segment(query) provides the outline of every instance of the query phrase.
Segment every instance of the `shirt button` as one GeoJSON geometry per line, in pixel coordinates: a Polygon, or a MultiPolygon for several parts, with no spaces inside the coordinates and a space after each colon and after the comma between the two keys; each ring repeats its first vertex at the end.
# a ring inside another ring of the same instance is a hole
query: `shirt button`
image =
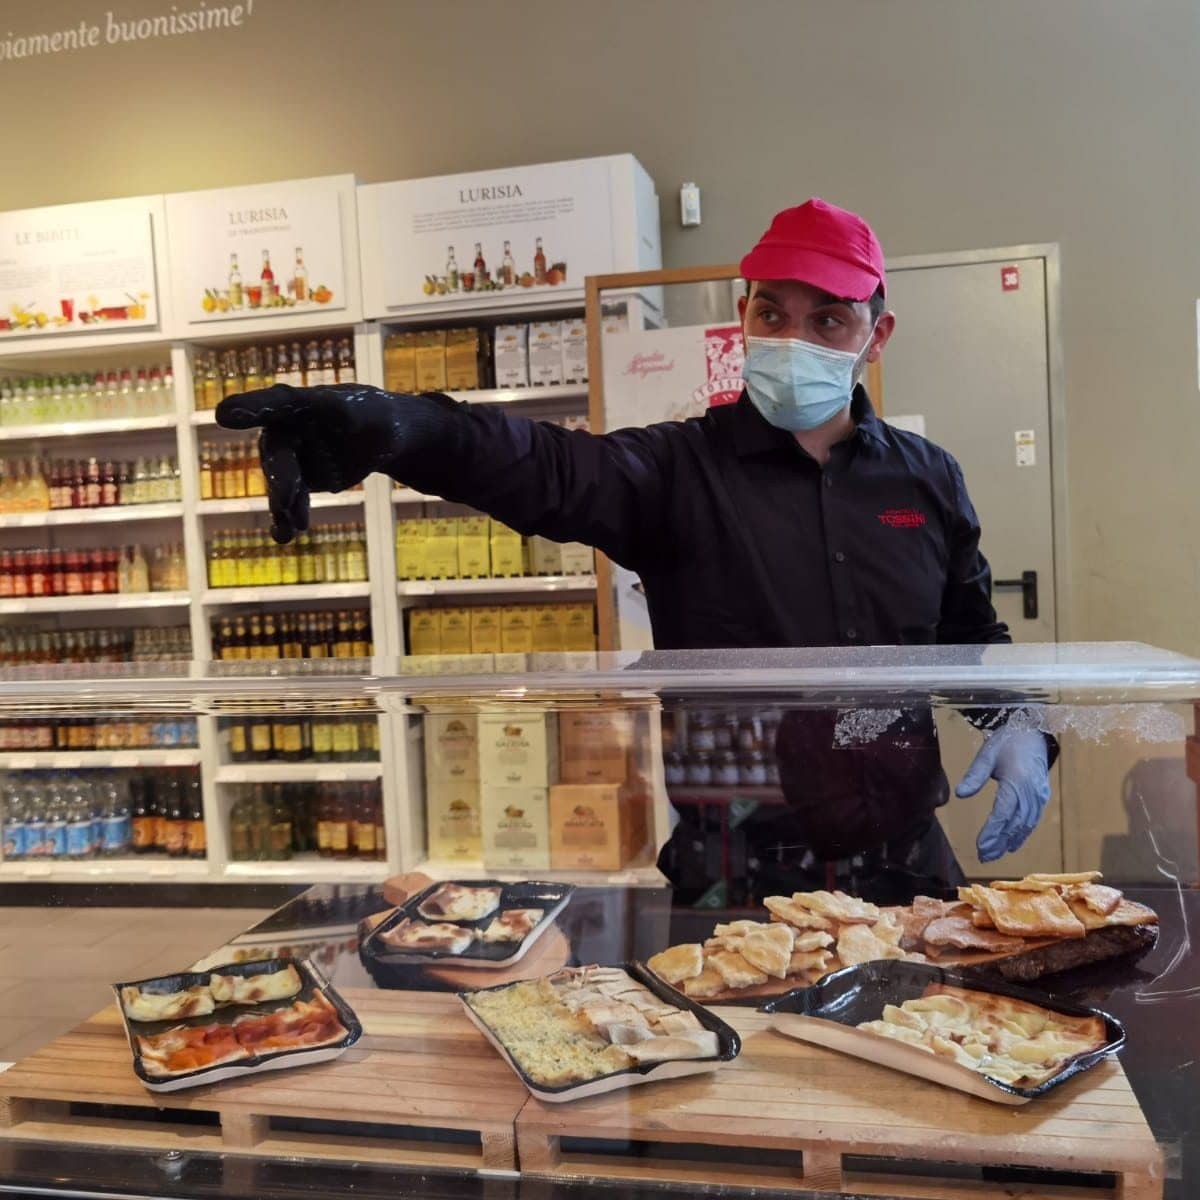
{"type": "Polygon", "coordinates": [[[834,558],[837,563],[841,563],[845,562],[846,556],[844,552],[838,551],[834,553],[834,558]]]}
{"type": "Polygon", "coordinates": [[[858,632],[855,627],[850,627],[845,631],[845,635],[848,640],[856,640],[858,636],[858,632]]]}

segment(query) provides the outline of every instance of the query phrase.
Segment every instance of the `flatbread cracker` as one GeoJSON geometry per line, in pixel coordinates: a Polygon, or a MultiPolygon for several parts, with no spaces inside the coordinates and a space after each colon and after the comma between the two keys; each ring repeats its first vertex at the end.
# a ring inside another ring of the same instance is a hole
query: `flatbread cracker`
{"type": "Polygon", "coordinates": [[[713,996],[727,990],[727,985],[723,976],[717,970],[706,963],[699,975],[683,980],[682,991],[686,996],[697,999],[701,999],[713,996]]]}
{"type": "Polygon", "coordinates": [[[820,890],[811,892],[795,892],[792,898],[795,903],[807,908],[821,916],[844,924],[855,923],[874,923],[881,915],[878,906],[848,895],[840,891],[832,892],[820,890]]]}
{"type": "Polygon", "coordinates": [[[706,958],[705,966],[714,968],[723,979],[726,986],[734,990],[767,983],[768,975],[750,964],[743,955],[730,951],[720,951],[706,958]]]}
{"type": "Polygon", "coordinates": [[[1097,882],[1103,878],[1102,872],[1097,870],[1072,873],[1048,873],[1036,872],[1029,874],[1028,879],[1037,880],[1066,885],[1093,883],[1097,882]]]}
{"type": "Polygon", "coordinates": [[[872,932],[882,941],[894,946],[899,946],[902,939],[903,930],[901,925],[888,913],[885,917],[871,926],[872,932]]]}
{"type": "Polygon", "coordinates": [[[977,929],[994,930],[995,926],[985,909],[977,908],[971,910],[970,919],[977,929]]]}
{"type": "Polygon", "coordinates": [[[1123,898],[1122,894],[1118,889],[1093,883],[1071,885],[1065,893],[1068,902],[1074,898],[1082,900],[1085,905],[1095,913],[1106,916],[1117,910],[1123,898]]]}
{"type": "Polygon", "coordinates": [[[811,929],[828,930],[833,928],[833,922],[811,911],[788,897],[773,896],[764,898],[763,902],[774,920],[786,923],[798,929],[811,929]]]}
{"type": "Polygon", "coordinates": [[[1020,880],[996,880],[990,882],[989,887],[1000,890],[1029,891],[1033,892],[1042,891],[1053,891],[1058,890],[1058,885],[1052,881],[1040,880],[1031,877],[1027,877],[1020,880]]]}
{"type": "Polygon", "coordinates": [[[647,959],[647,965],[656,975],[673,985],[700,975],[704,966],[701,945],[692,943],[671,947],[647,959]]]}
{"type": "Polygon", "coordinates": [[[977,928],[969,918],[958,914],[936,919],[925,930],[924,939],[927,944],[938,947],[954,947],[961,950],[977,950],[996,953],[1018,952],[1025,947],[1025,939],[1008,936],[997,931],[977,928]]]}
{"type": "Polygon", "coordinates": [[[814,930],[805,932],[797,932],[794,938],[792,950],[793,955],[797,953],[804,953],[822,949],[833,945],[835,940],[833,936],[827,932],[814,930]]]}
{"type": "Polygon", "coordinates": [[[1086,929],[1058,892],[1032,892],[1008,891],[976,886],[975,891],[999,932],[1021,937],[1085,937],[1086,929]]]}
{"type": "Polygon", "coordinates": [[[826,972],[830,967],[832,956],[828,950],[821,949],[812,951],[794,951],[791,957],[788,970],[788,974],[797,974],[802,972],[817,971],[826,972]]]}
{"type": "Polygon", "coordinates": [[[1115,926],[1134,926],[1159,923],[1157,914],[1148,907],[1123,899],[1111,913],[1102,915],[1093,911],[1081,898],[1068,896],[1066,901],[1072,912],[1088,931],[1115,926]]]}
{"type": "Polygon", "coordinates": [[[779,926],[780,930],[785,930],[790,934],[786,946],[777,938],[772,940],[763,934],[755,933],[749,934],[743,939],[740,954],[750,966],[778,979],[784,979],[788,972],[792,949],[790,930],[785,926],[779,926]]]}
{"type": "Polygon", "coordinates": [[[847,924],[839,932],[837,943],[837,955],[844,965],[854,965],[858,963],[903,957],[904,952],[898,947],[882,940],[868,926],[861,924],[847,924]]]}

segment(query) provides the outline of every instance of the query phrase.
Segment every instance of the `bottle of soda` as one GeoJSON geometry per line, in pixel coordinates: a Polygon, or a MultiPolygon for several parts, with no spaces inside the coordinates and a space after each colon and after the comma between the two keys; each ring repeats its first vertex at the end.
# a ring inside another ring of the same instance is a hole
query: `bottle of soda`
{"type": "Polygon", "coordinates": [[[146,854],[153,851],[156,838],[156,816],[153,806],[153,800],[148,778],[135,776],[130,781],[129,788],[131,799],[131,848],[134,854],[146,854]]]}
{"type": "Polygon", "coordinates": [[[203,859],[206,855],[206,832],[204,818],[201,784],[198,771],[194,769],[188,782],[187,827],[187,857],[194,859],[203,859]]]}
{"type": "Polygon", "coordinates": [[[66,857],[76,861],[88,859],[92,854],[92,814],[80,785],[72,781],[67,784],[64,790],[64,798],[66,806],[66,857]]]}
{"type": "Polygon", "coordinates": [[[66,801],[63,797],[59,781],[52,779],[46,789],[44,851],[46,857],[59,860],[65,859],[67,852],[67,831],[68,813],[66,801]]]}
{"type": "Polygon", "coordinates": [[[186,857],[187,851],[189,818],[185,802],[184,792],[177,773],[173,773],[168,785],[165,813],[162,819],[163,833],[163,849],[168,856],[174,858],[186,857]]]}
{"type": "Polygon", "coordinates": [[[2,826],[3,846],[3,856],[6,861],[18,861],[26,856],[26,844],[25,806],[21,790],[16,784],[10,781],[3,789],[3,822],[2,826]]]}
{"type": "Polygon", "coordinates": [[[46,854],[45,835],[46,828],[43,791],[36,783],[31,782],[23,788],[25,834],[25,857],[30,858],[41,858],[46,854]]]}
{"type": "Polygon", "coordinates": [[[128,791],[111,782],[103,788],[104,797],[102,807],[102,854],[107,857],[118,857],[130,853],[132,838],[132,825],[128,791]]]}

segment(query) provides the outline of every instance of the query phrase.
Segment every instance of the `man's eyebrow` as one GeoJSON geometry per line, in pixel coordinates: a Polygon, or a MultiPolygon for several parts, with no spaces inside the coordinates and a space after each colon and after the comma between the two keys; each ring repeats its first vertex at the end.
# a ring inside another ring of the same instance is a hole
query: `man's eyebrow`
{"type": "MultiPolygon", "coordinates": [[[[848,298],[840,297],[822,290],[818,294],[816,307],[827,307],[835,305],[841,305],[853,309],[858,302],[848,298]]],[[[780,295],[767,288],[759,286],[754,293],[754,298],[760,298],[783,308],[784,303],[780,295]]]]}

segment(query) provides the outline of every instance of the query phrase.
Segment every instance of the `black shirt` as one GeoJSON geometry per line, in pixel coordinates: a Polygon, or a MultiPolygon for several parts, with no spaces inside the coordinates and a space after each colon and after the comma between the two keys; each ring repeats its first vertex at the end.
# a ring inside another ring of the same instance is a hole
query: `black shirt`
{"type": "Polygon", "coordinates": [[[397,475],[412,486],[485,511],[524,534],[592,544],[639,575],[645,587],[655,641],[659,649],[890,644],[1007,642],[1011,638],[992,608],[990,570],[979,549],[980,528],[957,462],[941,447],[879,421],[861,386],[853,397],[854,434],[832,447],[829,463],[822,467],[786,432],[769,425],[744,394],[736,404],[711,409],[700,418],[594,435],[504,414],[494,407],[461,405],[445,400],[420,453],[396,464],[397,475]]]}

